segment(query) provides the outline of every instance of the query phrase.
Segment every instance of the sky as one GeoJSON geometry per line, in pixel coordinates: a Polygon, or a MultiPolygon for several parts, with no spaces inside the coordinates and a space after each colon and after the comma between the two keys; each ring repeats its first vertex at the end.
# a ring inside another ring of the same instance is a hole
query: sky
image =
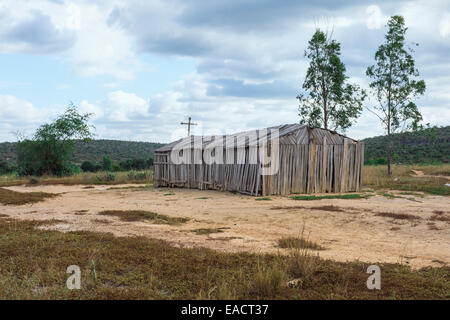
{"type": "MultiPolygon", "coordinates": [[[[450,125],[450,0],[403,1],[311,0],[217,0],[211,1],[145,0],[0,0],[0,141],[15,141],[20,137],[31,137],[37,127],[56,118],[72,101],[82,113],[92,113],[92,122],[96,139],[132,140],[167,143],[187,134],[187,128],[179,124],[190,116],[198,125],[193,128],[193,133],[202,135],[231,133],[283,124],[299,122],[297,97],[309,65],[304,53],[308,41],[316,29],[333,30],[333,37],[342,44],[342,61],[346,64],[349,81],[368,89],[369,80],[365,75],[366,68],[374,62],[375,51],[383,41],[388,18],[395,14],[403,15],[407,21],[407,44],[420,43],[414,54],[419,71],[427,86],[426,94],[415,101],[424,118],[424,123],[441,126],[450,125]]],[[[376,116],[365,110],[357,123],[345,133],[349,136],[358,139],[384,134],[383,129],[376,116]]],[[[365,102],[370,107],[376,104],[373,98],[365,102]]]]}

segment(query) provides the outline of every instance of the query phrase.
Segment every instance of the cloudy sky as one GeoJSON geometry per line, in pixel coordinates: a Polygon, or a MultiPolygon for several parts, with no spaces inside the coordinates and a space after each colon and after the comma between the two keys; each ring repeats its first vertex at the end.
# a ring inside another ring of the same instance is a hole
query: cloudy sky
{"type": "MultiPolygon", "coordinates": [[[[308,65],[302,54],[316,27],[333,28],[333,35],[342,45],[342,57],[351,81],[367,87],[365,70],[373,61],[374,52],[382,42],[388,17],[395,14],[404,15],[408,28],[407,41],[419,43],[415,55],[418,68],[427,85],[426,95],[417,101],[425,121],[435,125],[450,125],[450,0],[396,1],[238,0],[191,1],[153,0],[31,0],[0,0],[0,141],[15,141],[18,132],[29,136],[38,125],[55,118],[72,101],[84,112],[92,112],[97,138],[166,142],[185,134],[186,130],[179,123],[190,115],[198,124],[195,134],[227,133],[299,121],[297,96],[308,65]]],[[[363,138],[384,133],[377,119],[366,111],[356,125],[347,132],[350,137],[363,138]]]]}

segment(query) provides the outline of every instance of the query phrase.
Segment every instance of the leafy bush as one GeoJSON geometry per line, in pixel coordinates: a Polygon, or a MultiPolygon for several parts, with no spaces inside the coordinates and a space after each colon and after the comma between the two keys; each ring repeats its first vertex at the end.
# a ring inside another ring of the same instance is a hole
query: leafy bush
{"type": "Polygon", "coordinates": [[[146,172],[145,171],[141,172],[130,171],[128,174],[128,179],[131,180],[138,180],[143,181],[141,180],[146,180],[151,176],[146,172]]]}
{"type": "Polygon", "coordinates": [[[74,106],[70,104],[69,108],[52,123],[41,125],[36,131],[32,139],[27,139],[18,143],[18,173],[21,175],[35,175],[40,176],[44,174],[50,174],[58,176],[70,175],[74,172],[74,168],[70,161],[73,153],[73,139],[77,138],[86,139],[91,137],[90,127],[87,122],[91,114],[80,115],[74,106]]]}
{"type": "Polygon", "coordinates": [[[111,158],[107,155],[106,154],[103,158],[102,163],[102,169],[105,171],[111,171],[112,169],[112,163],[111,158]]]}
{"type": "Polygon", "coordinates": [[[95,164],[89,161],[84,161],[81,165],[81,170],[82,168],[83,172],[94,172],[96,171],[95,164]]]}
{"type": "Polygon", "coordinates": [[[98,182],[110,182],[115,181],[116,175],[117,174],[111,173],[104,173],[106,174],[96,176],[98,182]]]}
{"type": "Polygon", "coordinates": [[[2,160],[0,160],[0,175],[3,174],[8,174],[13,172],[14,170],[14,168],[9,165],[6,161],[2,160]]]}

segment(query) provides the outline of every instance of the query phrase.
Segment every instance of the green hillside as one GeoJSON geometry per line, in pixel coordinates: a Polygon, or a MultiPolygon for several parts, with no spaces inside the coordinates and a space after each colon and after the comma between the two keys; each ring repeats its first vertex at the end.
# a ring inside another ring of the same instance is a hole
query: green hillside
{"type": "MultiPolygon", "coordinates": [[[[450,159],[450,126],[428,129],[417,132],[410,132],[392,135],[392,143],[393,159],[395,163],[400,164],[448,163],[450,159]]],[[[387,136],[377,136],[379,137],[367,138],[361,141],[365,143],[365,159],[366,163],[382,162],[386,158],[387,136]]]]}
{"type": "MultiPolygon", "coordinates": [[[[446,163],[449,163],[450,153],[450,126],[428,129],[414,133],[411,132],[392,135],[394,162],[400,164],[446,163]]],[[[92,140],[87,142],[76,141],[73,162],[80,163],[86,160],[96,162],[101,161],[104,155],[108,155],[114,162],[118,162],[128,159],[147,159],[153,156],[154,150],[164,145],[157,143],[110,140],[92,140]]],[[[365,157],[366,163],[382,162],[386,157],[387,136],[379,136],[362,140],[365,144],[365,157]]],[[[16,160],[16,143],[5,142],[0,144],[0,160],[4,160],[9,163],[14,163],[16,160]]]]}
{"type": "MultiPolygon", "coordinates": [[[[73,159],[74,163],[80,163],[84,161],[93,161],[97,162],[102,160],[103,156],[107,155],[115,162],[117,162],[128,159],[148,159],[149,157],[153,157],[154,150],[164,145],[163,144],[157,143],[110,140],[92,140],[87,142],[79,141],[75,141],[75,151],[73,159]]],[[[0,143],[0,160],[4,160],[10,163],[14,163],[16,160],[16,143],[3,142],[5,143],[0,143]]]]}

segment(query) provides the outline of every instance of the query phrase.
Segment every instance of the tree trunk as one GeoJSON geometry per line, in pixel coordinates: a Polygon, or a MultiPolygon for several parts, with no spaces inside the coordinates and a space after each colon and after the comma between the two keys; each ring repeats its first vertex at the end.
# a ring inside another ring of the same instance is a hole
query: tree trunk
{"type": "Polygon", "coordinates": [[[390,84],[389,86],[388,105],[387,125],[388,136],[387,155],[387,167],[388,175],[390,176],[392,172],[391,171],[391,108],[390,89],[390,84]]]}
{"type": "Polygon", "coordinates": [[[388,137],[387,154],[387,165],[388,175],[390,176],[392,174],[391,169],[391,140],[390,125],[388,125],[388,137]]]}
{"type": "Polygon", "coordinates": [[[391,170],[391,103],[392,83],[392,61],[390,57],[389,77],[388,84],[388,105],[387,126],[388,136],[387,157],[387,168],[388,174],[390,177],[392,173],[391,170]]]}

